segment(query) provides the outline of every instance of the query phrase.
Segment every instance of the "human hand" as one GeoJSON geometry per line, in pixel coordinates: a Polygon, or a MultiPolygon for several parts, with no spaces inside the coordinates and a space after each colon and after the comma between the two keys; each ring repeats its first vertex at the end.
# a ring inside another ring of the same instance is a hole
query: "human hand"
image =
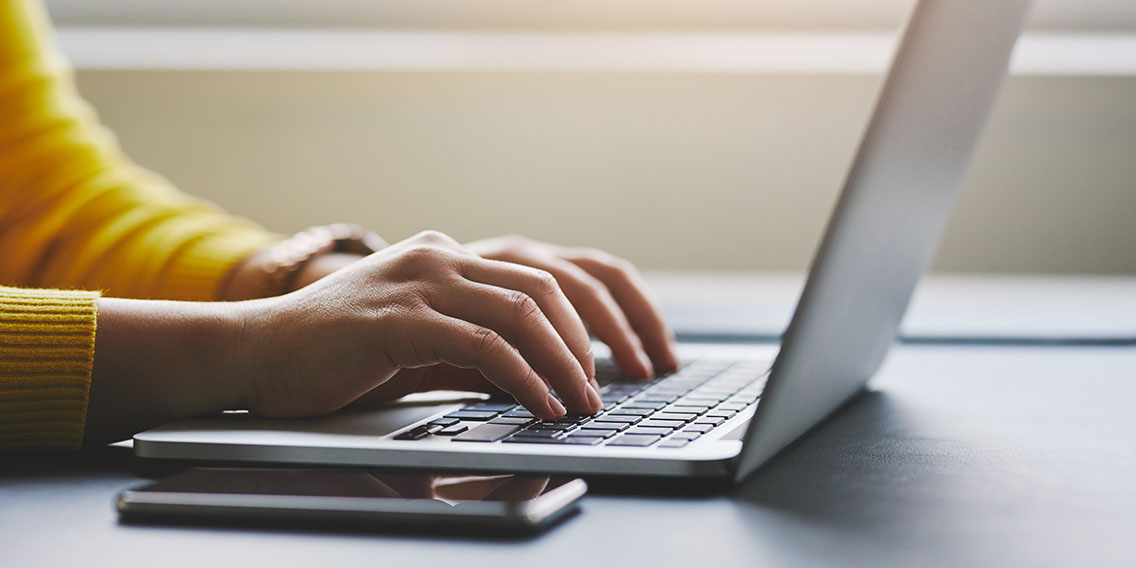
{"type": "Polygon", "coordinates": [[[241,387],[243,405],[255,413],[275,417],[316,415],[333,411],[374,390],[392,396],[427,388],[461,388],[465,390],[486,390],[493,387],[506,391],[541,419],[564,415],[566,406],[575,412],[594,413],[603,405],[595,388],[593,354],[583,322],[551,273],[518,264],[483,258],[444,235],[429,231],[391,246],[343,268],[306,287],[283,296],[238,303],[244,323],[240,350],[246,366],[241,387]],[[480,373],[443,373],[399,370],[436,368],[439,363],[480,373]],[[564,405],[551,396],[550,388],[560,395],[564,405]]]}
{"type": "Polygon", "coordinates": [[[485,258],[510,262],[540,269],[553,275],[592,333],[611,348],[613,358],[623,371],[631,376],[650,377],[657,371],[674,371],[679,364],[674,343],[674,336],[662,317],[661,311],[634,266],[627,261],[595,249],[562,247],[535,241],[519,236],[505,236],[465,244],[467,248],[485,258]]]}

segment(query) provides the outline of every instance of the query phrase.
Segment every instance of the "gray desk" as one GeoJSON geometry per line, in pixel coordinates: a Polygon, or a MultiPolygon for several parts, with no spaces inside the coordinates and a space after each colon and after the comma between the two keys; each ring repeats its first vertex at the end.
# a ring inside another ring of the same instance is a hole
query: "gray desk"
{"type": "Polygon", "coordinates": [[[242,529],[119,526],[111,504],[117,491],[138,484],[128,453],[106,452],[74,458],[3,458],[0,474],[0,566],[335,566],[579,566],[611,553],[621,560],[600,565],[667,566],[913,566],[1133,566],[1132,538],[1136,535],[1136,347],[1014,347],[904,346],[897,349],[870,391],[730,494],[696,496],[674,488],[651,495],[631,495],[626,488],[607,488],[588,497],[582,514],[538,538],[519,541],[242,529]]]}

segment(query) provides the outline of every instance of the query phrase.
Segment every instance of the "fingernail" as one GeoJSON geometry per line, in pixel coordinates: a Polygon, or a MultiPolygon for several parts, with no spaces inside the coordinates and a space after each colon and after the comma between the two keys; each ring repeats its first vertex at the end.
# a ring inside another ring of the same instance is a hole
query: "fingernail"
{"type": "Polygon", "coordinates": [[[558,417],[564,416],[567,412],[566,409],[558,399],[550,392],[548,394],[548,402],[550,410],[558,417]]]}
{"type": "Polygon", "coordinates": [[[639,360],[645,370],[646,370],[647,376],[654,376],[655,372],[652,364],[650,360],[647,356],[644,351],[639,351],[637,354],[639,360]]]}
{"type": "Polygon", "coordinates": [[[679,350],[677,342],[672,340],[670,343],[669,348],[672,364],[674,367],[674,371],[681,367],[681,360],[678,354],[679,350]]]}
{"type": "Polygon", "coordinates": [[[598,411],[603,405],[601,397],[595,387],[590,384],[588,384],[586,389],[587,395],[590,405],[590,407],[598,411]]]}

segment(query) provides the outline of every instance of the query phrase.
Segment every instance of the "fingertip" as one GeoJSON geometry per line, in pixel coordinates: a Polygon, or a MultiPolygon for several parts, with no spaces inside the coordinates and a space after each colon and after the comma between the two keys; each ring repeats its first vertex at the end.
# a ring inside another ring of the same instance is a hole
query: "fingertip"
{"type": "Polygon", "coordinates": [[[567,414],[567,410],[551,391],[550,391],[547,396],[548,409],[553,418],[559,418],[563,417],[567,414]]]}
{"type": "Polygon", "coordinates": [[[666,372],[676,372],[682,365],[680,357],[678,355],[677,345],[673,342],[668,344],[665,357],[666,361],[663,366],[666,367],[666,372]]]}
{"type": "Polygon", "coordinates": [[[586,389],[585,389],[589,403],[589,413],[597,413],[602,409],[603,403],[597,388],[590,383],[588,383],[586,389]]]}
{"type": "Polygon", "coordinates": [[[635,353],[639,364],[644,372],[644,377],[653,377],[655,374],[655,369],[653,364],[650,359],[644,351],[640,350],[635,353]]]}

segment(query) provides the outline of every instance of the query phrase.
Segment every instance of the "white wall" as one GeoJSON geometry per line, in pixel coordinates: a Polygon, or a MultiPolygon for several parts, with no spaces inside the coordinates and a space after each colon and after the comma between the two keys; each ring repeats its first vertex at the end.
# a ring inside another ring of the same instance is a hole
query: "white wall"
{"type": "MultiPolygon", "coordinates": [[[[359,221],[393,240],[431,226],[465,239],[513,231],[553,241],[601,246],[652,268],[803,268],[808,260],[874,100],[880,76],[866,73],[593,72],[374,69],[362,71],[162,69],[80,69],[80,86],[136,158],[194,192],[283,232],[335,220],[359,221]]],[[[1017,75],[1008,82],[984,138],[937,265],[938,270],[1136,273],[1136,79],[1134,75],[1017,75]]],[[[124,0],[105,1],[98,12],[84,13],[84,3],[56,0],[52,5],[64,22],[89,24],[173,21],[182,24],[294,25],[310,9],[290,0],[240,4],[246,8],[227,11],[216,1],[169,4],[174,16],[124,0]]],[[[836,10],[832,1],[807,2],[717,2],[704,20],[721,28],[754,17],[812,29],[896,26],[906,2],[877,0],[862,11],[836,10]]],[[[1042,2],[1034,29],[1132,33],[1136,16],[1132,3],[1094,0],[1073,11],[1068,3],[1042,2]]],[[[556,22],[515,2],[486,2],[486,12],[462,11],[461,4],[434,1],[421,6],[448,5],[456,15],[434,17],[433,26],[507,25],[540,30],[556,22]]],[[[418,25],[429,17],[412,3],[336,1],[365,24],[381,21],[418,25]]],[[[637,3],[626,0],[607,12],[588,2],[557,3],[565,20],[599,29],[638,21],[629,12],[637,3]]],[[[690,3],[676,2],[678,12],[655,12],[642,25],[663,29],[695,13],[690,3]]],[[[311,17],[319,24],[343,24],[341,13],[331,9],[311,17]]]]}

